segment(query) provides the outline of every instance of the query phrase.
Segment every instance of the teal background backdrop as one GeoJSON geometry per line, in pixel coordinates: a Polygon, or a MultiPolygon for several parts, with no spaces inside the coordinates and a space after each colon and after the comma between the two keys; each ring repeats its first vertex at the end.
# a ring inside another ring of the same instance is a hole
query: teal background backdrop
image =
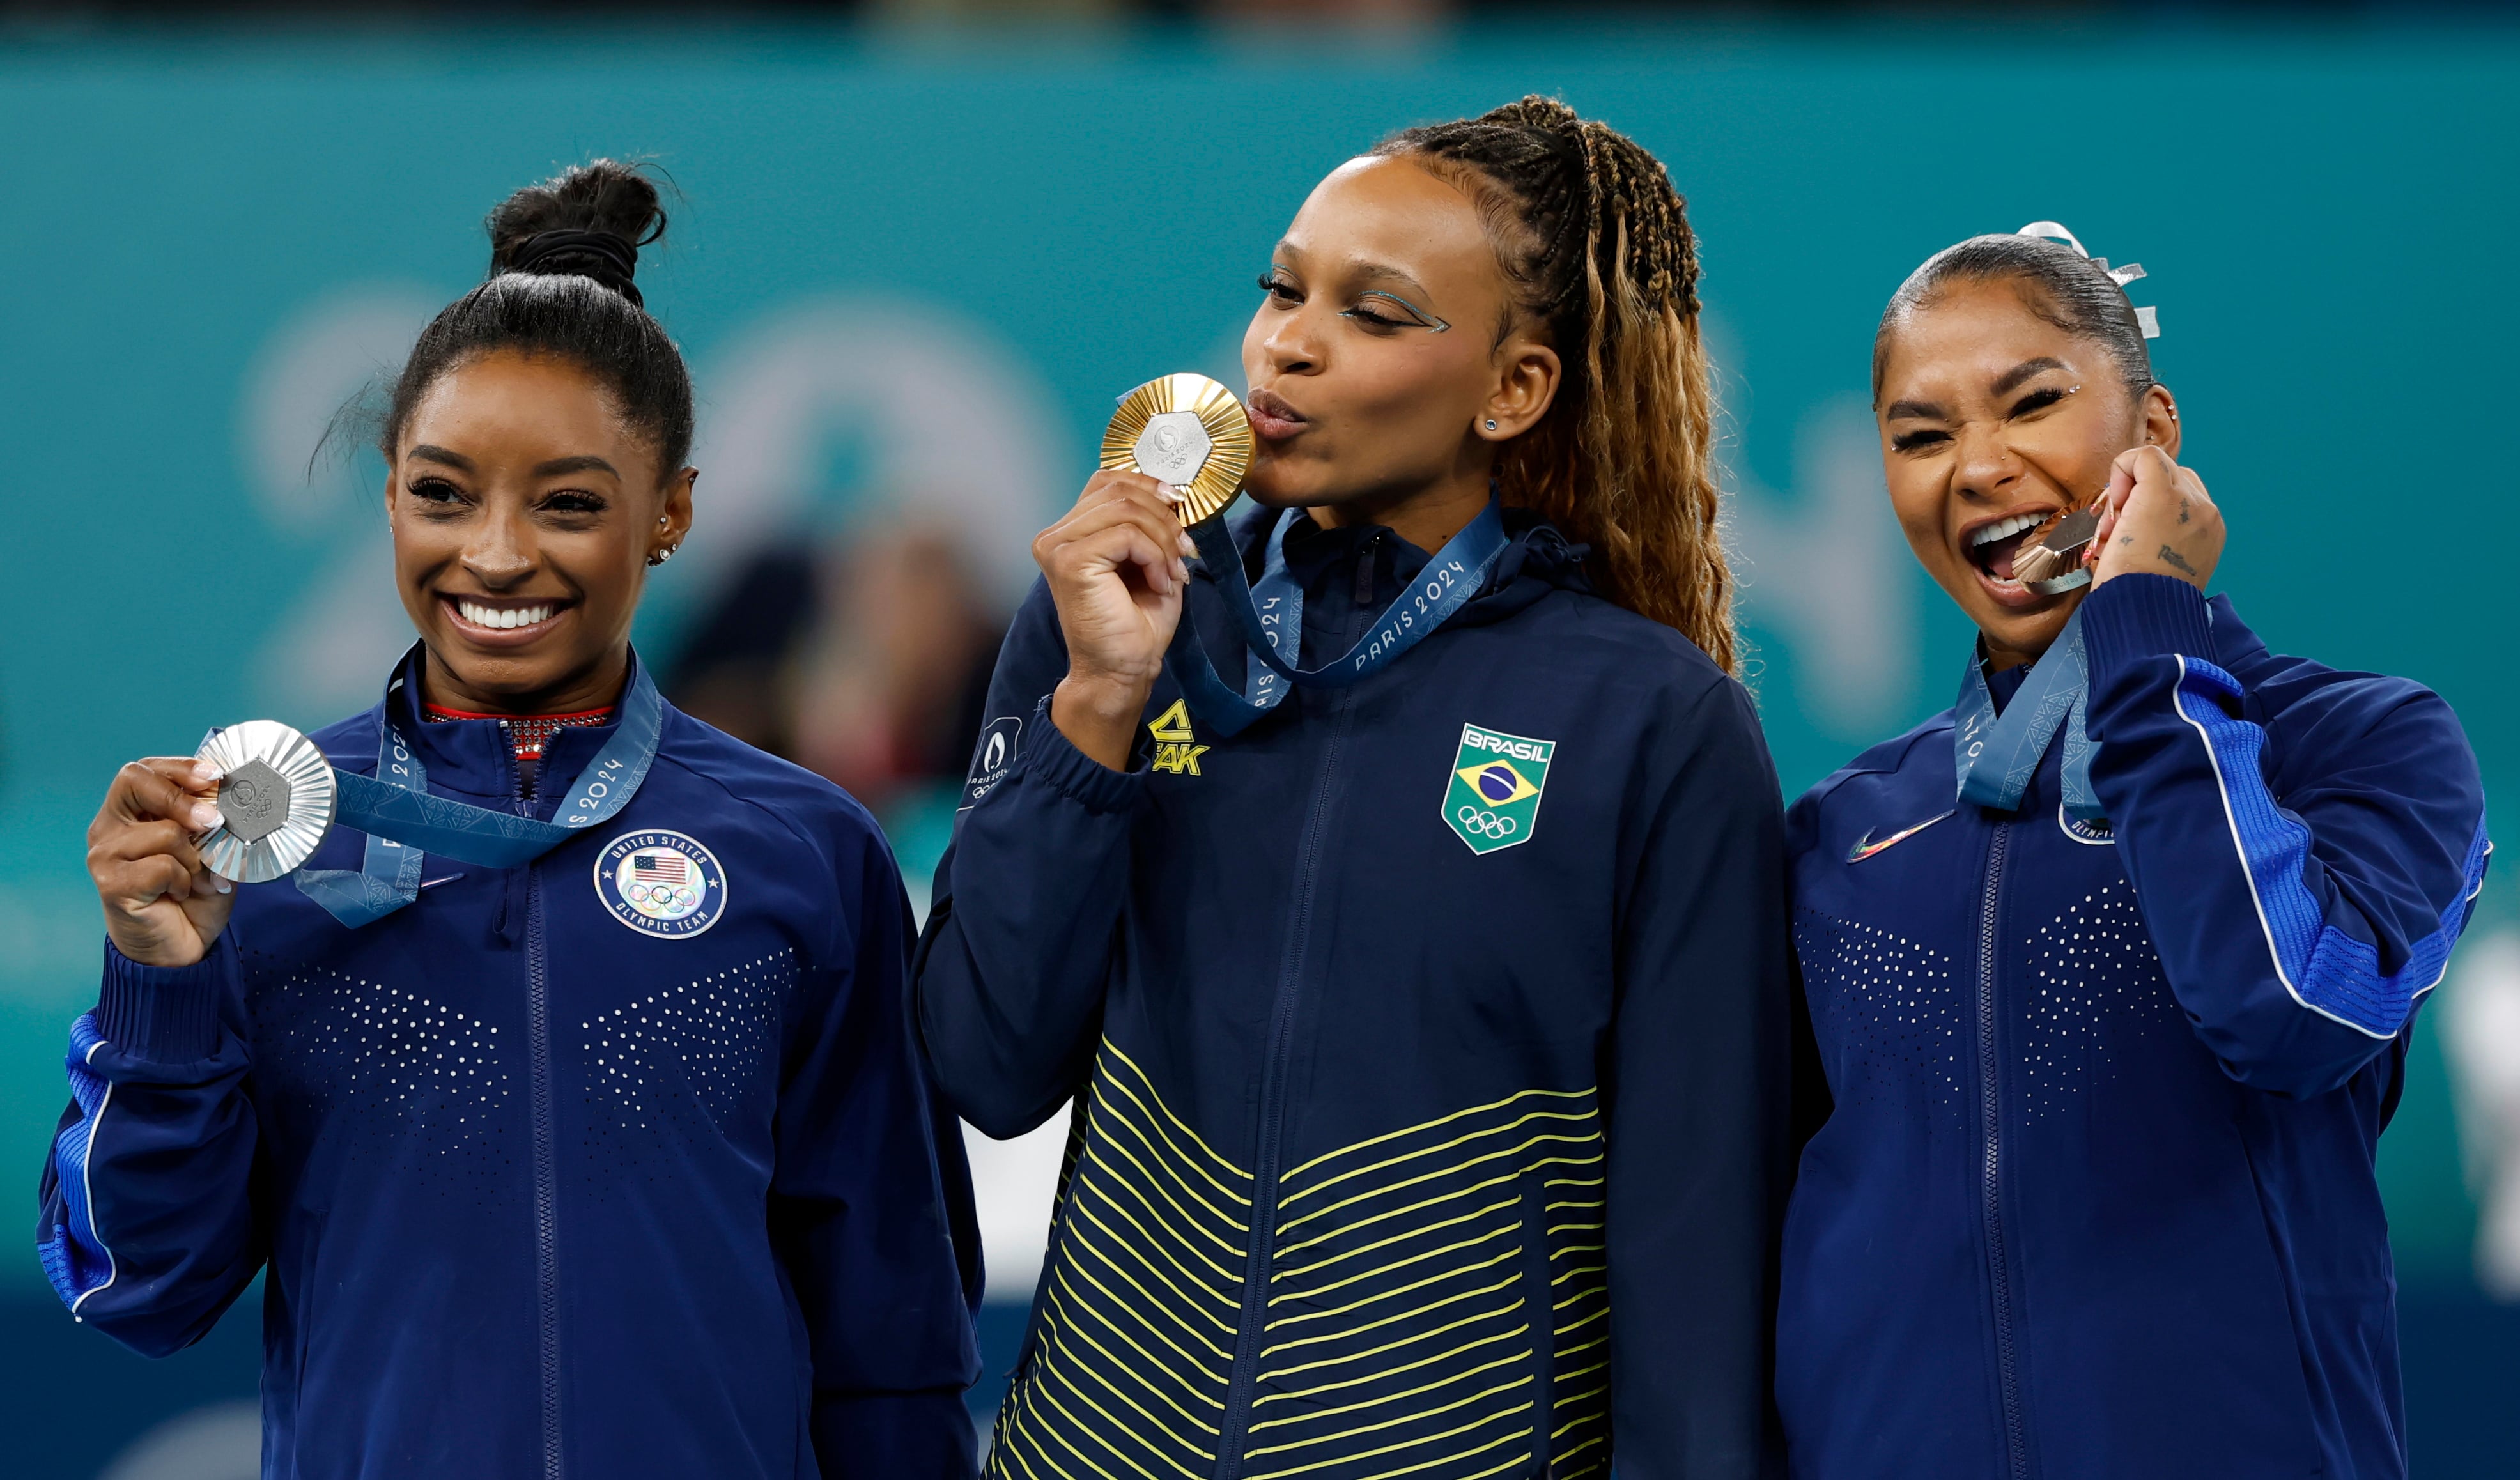
{"type": "MultiPolygon", "coordinates": [[[[2206,28],[2134,23],[2024,32],[1955,28],[1474,29],[1411,37],[1039,32],[987,38],[794,30],[112,38],[0,48],[0,1144],[27,1198],[60,1105],[66,1026],[93,999],[99,933],[80,833],[116,763],[190,747],[207,725],[265,713],[310,727],[368,702],[399,639],[370,465],[307,464],[326,414],[427,315],[480,275],[479,215],[512,188],[597,153],[654,157],[688,198],[640,282],[692,359],[703,401],[698,521],[688,558],[660,574],[641,640],[661,650],[749,544],[910,507],[964,523],[994,591],[1020,592],[1025,541],[1075,491],[1113,393],[1176,367],[1225,374],[1274,236],[1320,174],[1391,128],[1548,91],[1631,132],[1669,162],[1703,239],[1761,706],[1789,792],[1950,700],[1968,631],[1912,566],[1883,505],[1866,403],[1872,320],[1912,265],[1958,238],[2053,217],[2100,253],[2149,268],[2135,296],[2161,309],[2157,370],[2182,397],[2187,451],[2233,528],[2218,584],[2278,649],[2420,678],[2462,714],[2503,816],[2520,800],[2520,711],[2510,655],[2511,368],[2520,316],[2504,254],[2520,224],[2520,37],[2495,28],[2206,28]],[[1843,577],[1822,589],[1792,574],[1816,551],[1843,577]]],[[[2464,1143],[2434,1011],[2383,1159],[2408,1304],[2410,1401],[2419,1472],[2493,1474],[2520,1467],[2508,1398],[2520,1335],[2469,1281],[2480,1150],[2464,1143]]],[[[68,1325],[27,1251],[1,1266],[0,1404],[32,1475],[90,1475],[150,1420],[251,1381],[250,1298],[202,1351],[150,1367],[68,1325]]],[[[915,797],[886,816],[915,874],[934,853],[935,807],[915,797]]],[[[2506,866],[2481,902],[2477,934],[2510,929],[2520,903],[2506,866]]]]}

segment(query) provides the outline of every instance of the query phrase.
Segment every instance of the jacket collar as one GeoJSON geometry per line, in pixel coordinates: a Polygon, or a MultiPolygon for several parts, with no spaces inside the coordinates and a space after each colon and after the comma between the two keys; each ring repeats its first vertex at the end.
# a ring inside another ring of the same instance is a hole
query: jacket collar
{"type": "MultiPolygon", "coordinates": [[[[508,729],[496,719],[429,721],[421,710],[421,687],[426,645],[416,643],[395,665],[376,713],[380,723],[389,721],[428,768],[431,787],[506,803],[518,794],[517,769],[508,729]]],[[[564,727],[546,742],[536,785],[537,802],[548,801],[592,759],[618,725],[564,727]]],[[[626,693],[642,662],[633,649],[622,692],[626,693]]]]}

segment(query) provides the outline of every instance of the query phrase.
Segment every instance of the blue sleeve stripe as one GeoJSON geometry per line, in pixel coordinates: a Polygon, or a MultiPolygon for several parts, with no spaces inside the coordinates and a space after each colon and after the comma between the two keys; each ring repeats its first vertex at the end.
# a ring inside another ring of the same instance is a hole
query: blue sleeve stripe
{"type": "Polygon", "coordinates": [[[2302,875],[2313,835],[2299,819],[2281,810],[2266,789],[2260,765],[2266,735],[2258,726],[2228,716],[2222,704],[2239,700],[2243,690],[2228,672],[2202,659],[2177,654],[2182,673],[2173,695],[2179,713],[2203,740],[2278,979],[2299,1006],[2375,1039],[2391,1039],[2402,1029],[2417,999],[2438,984],[2482,880],[2491,846],[2482,815],[2462,866],[2462,888],[2444,910],[2437,930],[2408,946],[2408,960],[2397,974],[2382,974],[2377,949],[2328,923],[2302,875]]]}
{"type": "Polygon", "coordinates": [[[113,1283],[118,1273],[113,1255],[97,1232],[89,1174],[91,1145],[111,1103],[113,1086],[90,1068],[90,1060],[103,1044],[92,1013],[82,1015],[71,1028],[71,1052],[65,1061],[72,1097],[82,1112],[80,1120],[61,1132],[53,1148],[64,1214],[38,1250],[49,1280],[74,1317],[85,1301],[113,1283]]]}

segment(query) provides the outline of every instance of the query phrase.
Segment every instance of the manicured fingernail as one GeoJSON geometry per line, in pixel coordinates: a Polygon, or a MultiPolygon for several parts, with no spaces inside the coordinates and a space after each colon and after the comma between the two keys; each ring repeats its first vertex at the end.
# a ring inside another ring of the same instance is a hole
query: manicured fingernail
{"type": "Polygon", "coordinates": [[[222,827],[224,820],[222,813],[215,807],[205,802],[194,804],[190,815],[196,830],[206,831],[222,827]]]}
{"type": "Polygon", "coordinates": [[[1184,531],[1178,536],[1177,547],[1184,558],[1195,557],[1198,553],[1195,542],[1188,532],[1184,531]]]}
{"type": "Polygon", "coordinates": [[[234,883],[223,876],[213,875],[216,892],[223,895],[233,893],[234,889],[234,883]]]}
{"type": "Polygon", "coordinates": [[[1164,501],[1170,504],[1180,503],[1181,495],[1178,489],[1170,483],[1158,480],[1155,486],[1158,496],[1164,501]]]}
{"type": "Polygon", "coordinates": [[[195,766],[195,774],[198,785],[215,785],[224,780],[224,770],[206,761],[196,761],[195,766]]]}
{"type": "Polygon", "coordinates": [[[1174,572],[1177,585],[1186,584],[1188,575],[1187,565],[1185,561],[1177,560],[1174,563],[1174,572]]]}

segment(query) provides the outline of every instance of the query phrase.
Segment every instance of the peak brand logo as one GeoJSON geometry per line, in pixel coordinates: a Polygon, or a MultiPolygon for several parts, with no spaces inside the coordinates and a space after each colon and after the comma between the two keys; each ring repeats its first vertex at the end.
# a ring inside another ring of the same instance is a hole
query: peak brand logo
{"type": "Polygon", "coordinates": [[[1148,725],[1149,737],[1156,744],[1150,763],[1150,770],[1178,775],[1200,776],[1198,759],[1212,747],[1196,742],[1185,701],[1178,698],[1148,725]]]}
{"type": "Polygon", "coordinates": [[[1504,734],[1465,723],[1443,803],[1443,821],[1476,854],[1482,855],[1527,841],[1536,830],[1537,815],[1555,742],[1504,734]]]}

